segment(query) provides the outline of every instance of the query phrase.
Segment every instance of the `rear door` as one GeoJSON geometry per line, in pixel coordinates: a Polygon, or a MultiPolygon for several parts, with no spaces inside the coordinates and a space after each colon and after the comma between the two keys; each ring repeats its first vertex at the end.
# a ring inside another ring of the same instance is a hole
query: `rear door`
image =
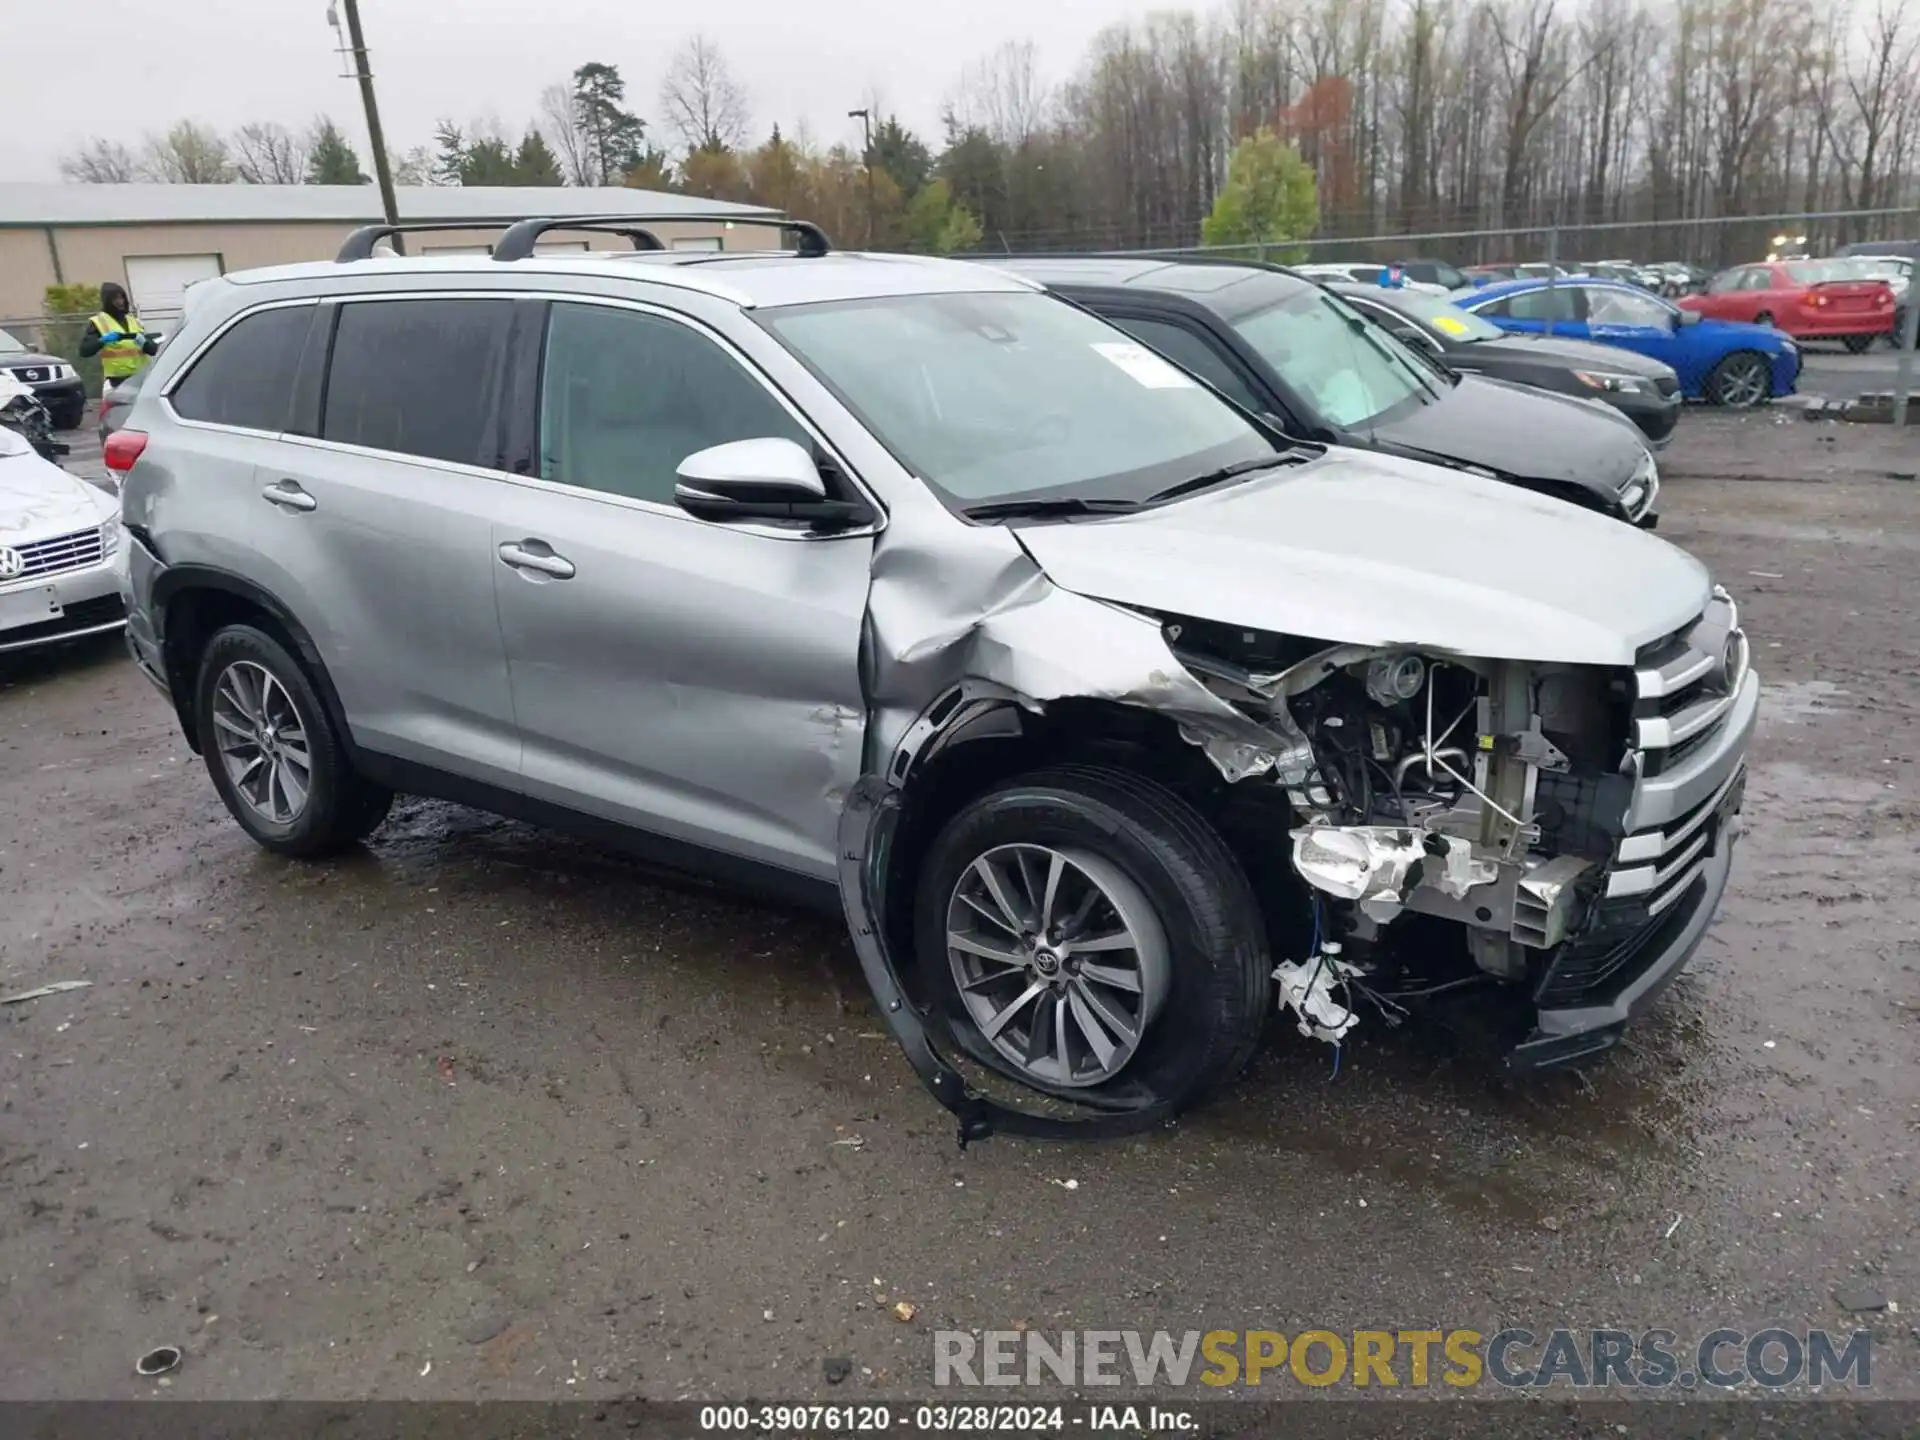
{"type": "Polygon", "coordinates": [[[325,660],[356,742],[373,750],[505,787],[518,780],[519,748],[493,591],[491,529],[486,510],[498,449],[496,425],[513,301],[501,298],[426,295],[356,298],[321,309],[327,363],[323,402],[261,462],[242,507],[257,548],[273,560],[277,573],[267,583],[305,624],[325,660]]]}
{"type": "MultiPolygon", "coordinates": [[[[677,468],[689,454],[724,442],[775,436],[826,449],[766,379],[717,335],[681,316],[628,304],[557,300],[545,321],[542,370],[516,402],[537,432],[528,478],[503,487],[490,538],[492,581],[506,644],[527,794],[661,836],[819,880],[832,878],[840,803],[861,772],[865,706],[858,663],[872,552],[871,530],[823,535],[758,523],[721,524],[693,518],[672,501],[677,468]]],[[[843,468],[829,464],[828,484],[845,483],[843,468]]]]}

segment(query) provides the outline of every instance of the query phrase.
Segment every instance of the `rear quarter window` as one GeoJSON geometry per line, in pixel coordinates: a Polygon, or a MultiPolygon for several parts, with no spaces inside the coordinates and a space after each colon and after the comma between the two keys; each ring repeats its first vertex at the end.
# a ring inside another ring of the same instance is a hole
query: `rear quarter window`
{"type": "Polygon", "coordinates": [[[263,310],[247,315],[220,335],[194,362],[168,396],[175,413],[184,419],[277,433],[285,429],[290,421],[296,373],[317,307],[311,303],[263,310]]]}

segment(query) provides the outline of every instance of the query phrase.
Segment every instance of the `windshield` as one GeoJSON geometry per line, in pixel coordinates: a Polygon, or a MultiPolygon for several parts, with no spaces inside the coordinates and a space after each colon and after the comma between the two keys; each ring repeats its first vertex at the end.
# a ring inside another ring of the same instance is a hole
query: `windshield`
{"type": "Polygon", "coordinates": [[[1236,319],[1232,325],[1295,394],[1314,406],[1326,422],[1345,428],[1361,428],[1380,420],[1388,411],[1407,404],[1425,404],[1437,394],[1438,377],[1399,342],[1336,297],[1319,289],[1304,289],[1277,304],[1236,319]]]}
{"type": "Polygon", "coordinates": [[[1231,406],[1179,369],[1108,324],[1052,296],[1026,292],[917,295],[797,306],[758,312],[757,318],[846,404],[906,468],[961,507],[1018,497],[1137,500],[1219,467],[1275,455],[1275,447],[1231,406]]]}
{"type": "Polygon", "coordinates": [[[11,354],[28,353],[28,348],[7,331],[0,329],[0,354],[11,354]]]}
{"type": "Polygon", "coordinates": [[[1462,309],[1443,297],[1403,291],[1382,298],[1382,302],[1417,321],[1425,328],[1457,341],[1470,342],[1502,338],[1504,331],[1478,315],[1462,309]]]}

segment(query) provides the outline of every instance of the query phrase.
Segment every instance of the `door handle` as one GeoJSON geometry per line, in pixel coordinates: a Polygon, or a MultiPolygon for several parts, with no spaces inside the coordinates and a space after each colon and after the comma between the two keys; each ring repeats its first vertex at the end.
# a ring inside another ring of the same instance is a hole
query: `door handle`
{"type": "Polygon", "coordinates": [[[311,512],[317,508],[317,500],[291,480],[283,480],[266,487],[261,492],[264,499],[284,509],[300,512],[311,512]]]}
{"type": "Polygon", "coordinates": [[[556,579],[571,579],[576,573],[575,566],[565,558],[553,553],[543,542],[530,541],[522,543],[506,543],[499,546],[498,554],[503,562],[516,569],[535,571],[556,579]],[[527,545],[541,544],[541,550],[527,549],[527,545]]]}

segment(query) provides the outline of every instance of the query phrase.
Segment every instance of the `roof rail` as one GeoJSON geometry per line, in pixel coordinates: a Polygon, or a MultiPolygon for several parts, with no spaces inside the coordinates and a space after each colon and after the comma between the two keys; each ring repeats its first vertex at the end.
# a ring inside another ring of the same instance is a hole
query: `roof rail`
{"type": "Polygon", "coordinates": [[[654,213],[649,214],[555,217],[528,219],[511,224],[492,249],[495,261],[512,262],[530,257],[539,239],[549,230],[560,229],[613,232],[632,237],[636,249],[666,249],[653,231],[631,227],[649,223],[717,223],[768,227],[796,236],[798,253],[803,256],[820,256],[831,252],[831,240],[820,227],[809,222],[766,216],[720,213],[654,213]]]}

